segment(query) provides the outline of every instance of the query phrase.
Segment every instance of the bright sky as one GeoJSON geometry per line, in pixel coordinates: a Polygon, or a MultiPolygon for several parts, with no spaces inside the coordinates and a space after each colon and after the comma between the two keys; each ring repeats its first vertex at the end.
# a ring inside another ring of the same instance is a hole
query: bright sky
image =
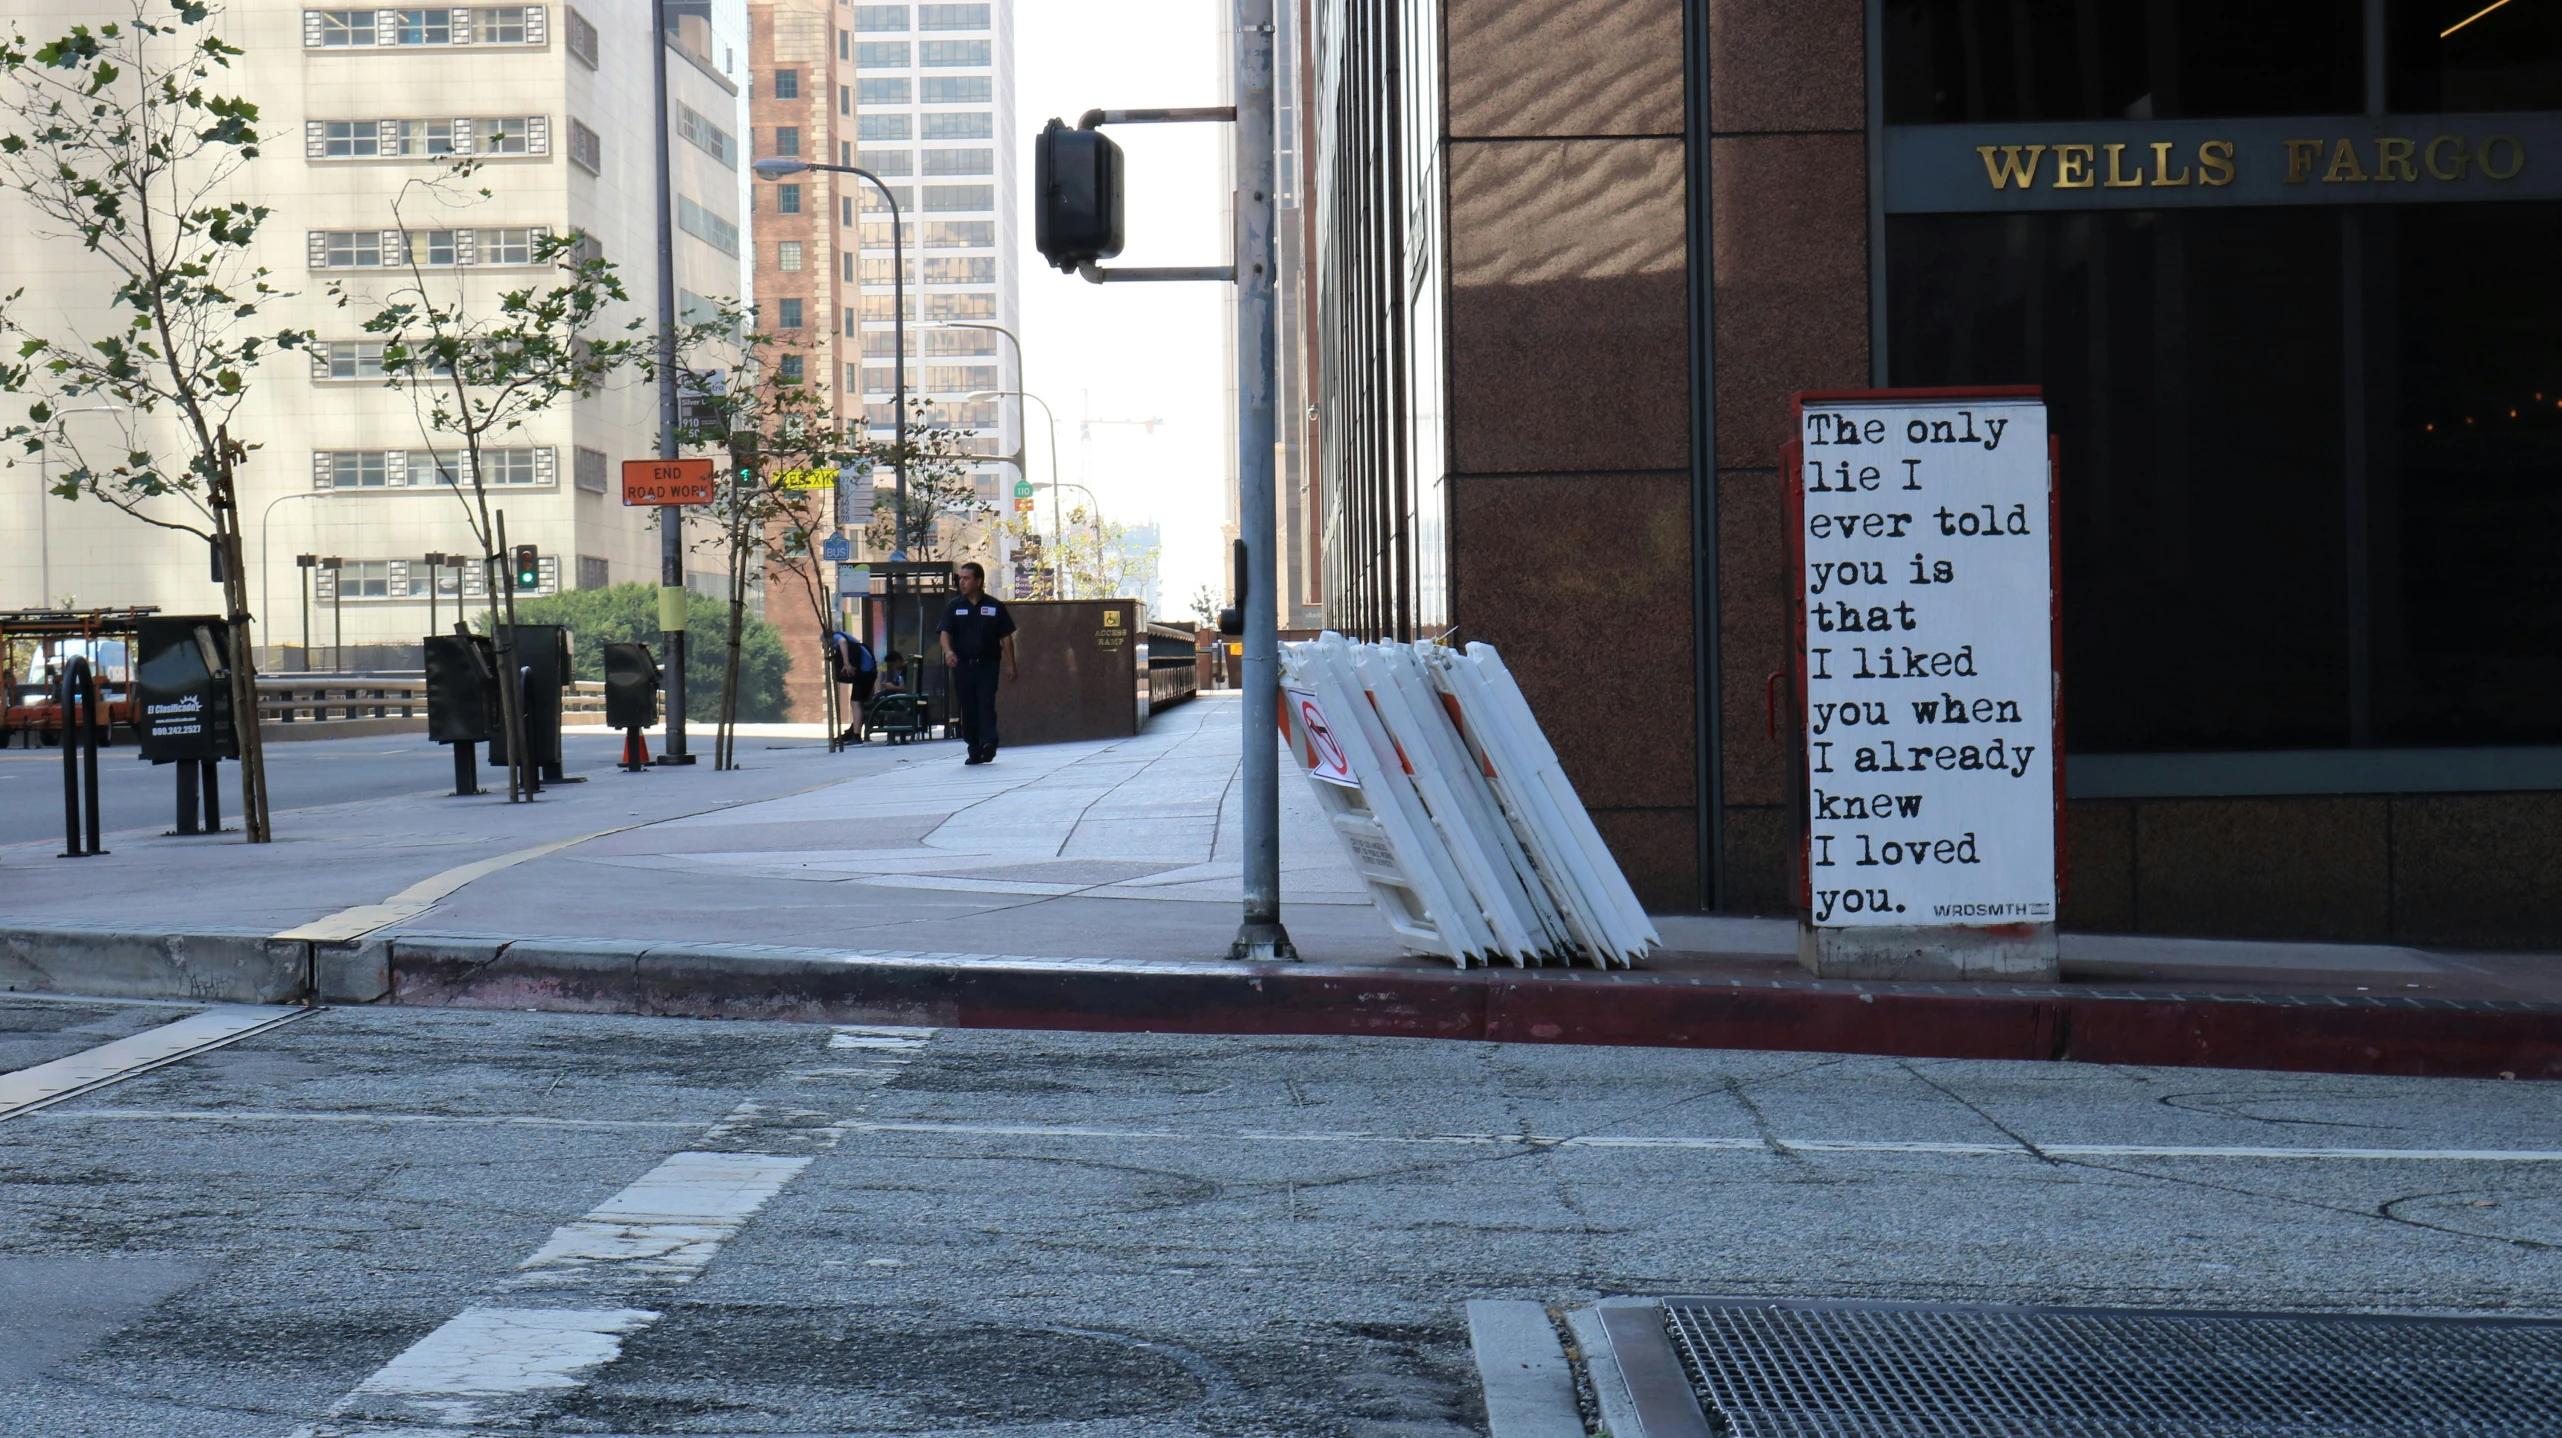
{"type": "MultiPolygon", "coordinates": [[[[1163,526],[1161,608],[1181,615],[1197,586],[1224,593],[1221,527],[1225,520],[1227,390],[1223,357],[1233,287],[1214,283],[1095,285],[1048,267],[1033,248],[1031,134],[1054,115],[1071,125],[1087,109],[1221,104],[1220,72],[1228,63],[1227,0],[1016,0],[1016,38],[1022,268],[1021,317],[1028,391],[1047,401],[1058,418],[1058,478],[1091,486],[1108,521],[1163,526]],[[1154,431],[1103,420],[1164,420],[1154,431]]],[[[1233,141],[1232,126],[1206,124],[1116,127],[1112,132],[1126,156],[1126,247],[1117,265],[1200,265],[1228,263],[1228,201],[1221,157],[1233,141]]],[[[1036,483],[1051,478],[1038,405],[1031,405],[1028,465],[1036,483]]],[[[1046,491],[1038,511],[1045,525],[1050,511],[1046,491]]]]}

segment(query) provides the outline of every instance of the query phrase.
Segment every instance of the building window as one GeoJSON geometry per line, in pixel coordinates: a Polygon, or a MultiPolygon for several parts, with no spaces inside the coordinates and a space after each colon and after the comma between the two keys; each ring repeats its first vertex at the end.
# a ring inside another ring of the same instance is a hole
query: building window
{"type": "Polygon", "coordinates": [[[390,562],[345,560],[336,574],[336,599],[384,599],[389,597],[390,583],[390,562]]]}
{"type": "Polygon", "coordinates": [[[528,44],[533,38],[528,6],[488,8],[480,13],[477,40],[481,44],[514,45],[528,44]]]}
{"type": "Polygon", "coordinates": [[[858,119],[857,133],[860,140],[867,141],[906,141],[912,138],[911,116],[900,113],[866,113],[858,119]]]}
{"type": "Polygon", "coordinates": [[[779,356],[778,371],[778,378],[781,382],[789,384],[799,384],[805,380],[805,356],[795,354],[779,356]]]}
{"type": "Polygon", "coordinates": [[[601,140],[597,133],[583,123],[573,118],[570,122],[570,159],[593,174],[601,174],[601,140]]]}
{"type": "Polygon", "coordinates": [[[837,57],[839,61],[848,60],[849,53],[850,32],[840,28],[836,33],[837,43],[837,57]]]}
{"type": "Polygon", "coordinates": [[[385,343],[377,341],[329,342],[321,347],[321,353],[314,357],[323,359],[325,366],[323,377],[332,380],[378,380],[384,377],[382,358],[385,343]]]}
{"type": "MultiPolygon", "coordinates": [[[[879,188],[866,185],[858,193],[858,209],[862,214],[889,214],[889,203],[883,198],[879,188]]],[[[914,188],[907,186],[887,186],[890,195],[894,197],[901,212],[912,211],[915,207],[914,188]]]]}
{"type": "Polygon", "coordinates": [[[839,85],[838,92],[839,115],[852,115],[852,90],[850,86],[839,85]]]}
{"type": "Polygon", "coordinates": [[[935,320],[992,320],[996,318],[996,295],[986,292],[936,294],[928,297],[925,312],[927,318],[935,320]]]}
{"type": "Polygon", "coordinates": [[[783,215],[794,215],[802,213],[802,185],[795,183],[784,183],[776,185],[777,213],[783,215]]]}
{"type": "Polygon", "coordinates": [[[876,5],[859,5],[854,7],[854,29],[863,32],[906,32],[909,28],[909,8],[903,4],[876,5]]]}
{"type": "Polygon", "coordinates": [[[891,42],[864,42],[853,46],[855,63],[859,69],[902,69],[909,66],[911,50],[908,41],[891,42]]]}
{"type": "Polygon", "coordinates": [[[926,389],[937,392],[964,393],[995,389],[999,382],[996,366],[972,366],[939,365],[925,367],[926,389]]]}
{"type": "Polygon", "coordinates": [[[528,122],[524,117],[476,121],[480,153],[491,155],[520,155],[528,153],[528,122]]]}
{"type": "Polygon", "coordinates": [[[324,268],[379,268],[383,263],[380,231],[325,232],[324,268]]]}
{"type": "Polygon", "coordinates": [[[993,356],[996,352],[995,336],[991,332],[962,330],[958,331],[936,330],[926,334],[926,354],[941,356],[993,356]]]}
{"type": "Polygon", "coordinates": [[[985,67],[991,64],[991,42],[986,40],[918,41],[919,56],[918,63],[921,67],[985,67]]]}
{"type": "Polygon", "coordinates": [[[682,137],[717,160],[725,168],[736,169],[736,142],[731,134],[680,102],[678,106],[677,128],[682,137]]]}
{"type": "Polygon", "coordinates": [[[922,120],[922,138],[929,140],[967,140],[992,138],[992,112],[979,111],[934,113],[926,114],[922,120]]]}
{"type": "Polygon", "coordinates": [[[993,185],[928,185],[923,188],[923,209],[930,212],[954,212],[987,211],[995,209],[993,185]]]}
{"type": "Polygon", "coordinates": [[[2421,114],[2562,109],[2562,17],[2549,6],[2504,8],[2484,0],[2460,8],[2451,0],[2439,4],[2399,3],[2388,6],[2388,101],[2393,111],[2421,114]]]}
{"type": "MultiPolygon", "coordinates": [[[[864,332],[862,350],[867,358],[889,359],[897,352],[898,333],[890,330],[864,332]]],[[[909,354],[914,355],[918,336],[908,335],[909,354]]]]}
{"type": "Polygon", "coordinates": [[[801,155],[801,129],[795,126],[776,127],[774,134],[774,155],[787,157],[795,157],[801,155]]]}
{"type": "Polygon", "coordinates": [[[804,315],[805,301],[800,298],[780,298],[778,302],[777,327],[786,330],[797,330],[804,327],[804,315]]]}
{"type": "Polygon", "coordinates": [[[319,44],[324,47],[371,46],[377,43],[375,25],[378,11],[368,10],[341,10],[317,12],[319,44]]]}
{"type": "Polygon", "coordinates": [[[412,259],[425,267],[450,267],[458,262],[457,232],[450,230],[435,230],[413,233],[410,237],[412,259]]]}
{"type": "Polygon", "coordinates": [[[984,105],[992,103],[992,78],[984,76],[970,77],[927,77],[922,80],[921,101],[929,105],[984,105]]]}
{"type": "Polygon", "coordinates": [[[400,45],[446,45],[454,42],[454,9],[413,9],[392,12],[395,17],[392,43],[400,45]]]}
{"type": "Polygon", "coordinates": [[[907,176],[913,172],[913,152],[901,150],[897,151],[858,151],[857,162],[859,167],[879,176],[907,176]]]}
{"type": "MultiPolygon", "coordinates": [[[[577,558],[577,587],[581,590],[596,590],[610,587],[610,568],[607,558],[579,554],[577,558]]],[[[581,451],[582,456],[590,451],[581,451]]]]}
{"type": "Polygon", "coordinates": [[[858,109],[904,106],[911,103],[911,81],[905,77],[858,79],[856,86],[858,109]]]}
{"type": "MultiPolygon", "coordinates": [[[[577,489],[584,492],[602,494],[608,491],[610,463],[608,456],[602,451],[578,446],[574,451],[574,481],[577,489]]],[[[582,588],[603,586],[585,584],[586,559],[581,560],[582,588]]],[[[602,561],[597,561],[601,569],[602,561]]]]}
{"type": "Polygon", "coordinates": [[[960,176],[989,175],[993,173],[993,150],[981,148],[963,149],[926,149],[921,152],[923,174],[929,176],[960,176]]]}
{"type": "Polygon", "coordinates": [[[926,248],[992,248],[994,244],[994,221],[932,221],[925,226],[924,243],[926,248]]]}
{"type": "Polygon", "coordinates": [[[335,121],[324,123],[324,158],[357,158],[374,157],[380,154],[380,126],[372,121],[335,121]]]}
{"type": "Polygon", "coordinates": [[[597,29],[580,11],[573,7],[565,10],[567,22],[567,50],[592,70],[599,67],[599,35],[597,29]]]}
{"type": "Polygon", "coordinates": [[[478,234],[477,263],[485,265],[528,265],[535,262],[534,243],[538,231],[525,228],[482,229],[478,234]]]}
{"type": "Polygon", "coordinates": [[[691,198],[680,195],[678,199],[678,223],[680,228],[726,254],[738,256],[740,233],[736,225],[709,211],[691,198]]]}
{"type": "Polygon", "coordinates": [[[800,272],[803,268],[804,247],[802,241],[778,241],[777,254],[777,269],[783,272],[800,272]]]}
{"type": "Polygon", "coordinates": [[[924,278],[926,284],[987,284],[995,281],[995,260],[990,257],[958,257],[929,259],[925,261],[924,278]]]}
{"type": "Polygon", "coordinates": [[[962,4],[923,4],[918,7],[918,29],[925,31],[988,30],[990,22],[990,5],[983,3],[962,4]]]}
{"type": "MultiPolygon", "coordinates": [[[[867,286],[890,287],[898,278],[893,258],[867,258],[860,261],[861,282],[867,286]]],[[[907,263],[909,283],[914,283],[915,261],[911,258],[907,263]]]]}
{"type": "Polygon", "coordinates": [[[898,385],[898,374],[896,365],[864,366],[863,375],[864,392],[873,394],[894,393],[898,385]]]}
{"type": "Polygon", "coordinates": [[[403,120],[394,122],[394,154],[406,157],[435,157],[453,154],[453,121],[436,118],[432,120],[403,120]]]}
{"type": "MultiPolygon", "coordinates": [[[[894,296],[884,287],[879,293],[863,295],[861,302],[862,318],[867,321],[888,322],[897,317],[897,310],[893,303],[894,296]]],[[[917,317],[917,297],[912,293],[906,296],[906,318],[912,321],[917,317]]]]}
{"type": "Polygon", "coordinates": [[[459,485],[464,468],[461,450],[434,451],[413,450],[406,453],[404,475],[408,487],[419,488],[459,485]]]}
{"type": "Polygon", "coordinates": [[[771,72],[771,97],[777,100],[798,100],[801,93],[801,72],[796,69],[784,69],[771,72]]]}
{"type": "Polygon", "coordinates": [[[912,245],[916,238],[913,223],[906,226],[907,233],[903,237],[894,237],[891,225],[885,220],[864,223],[859,230],[861,248],[886,250],[894,248],[900,238],[912,245]]]}
{"type": "MultiPolygon", "coordinates": [[[[1886,123],[1896,125],[1961,122],[2106,120],[2356,113],[2363,108],[2363,50],[2358,0],[2261,0],[2249,5],[1978,6],[1970,0],[1884,0],[1886,123]]],[[[2396,11],[2430,8],[2397,3],[2396,11]]]]}
{"type": "Polygon", "coordinates": [[[538,450],[530,448],[482,450],[485,483],[491,486],[531,486],[541,483],[537,461],[538,450]]]}
{"type": "Polygon", "coordinates": [[[385,451],[367,451],[339,452],[331,455],[330,485],[331,489],[380,488],[386,486],[385,451]]]}

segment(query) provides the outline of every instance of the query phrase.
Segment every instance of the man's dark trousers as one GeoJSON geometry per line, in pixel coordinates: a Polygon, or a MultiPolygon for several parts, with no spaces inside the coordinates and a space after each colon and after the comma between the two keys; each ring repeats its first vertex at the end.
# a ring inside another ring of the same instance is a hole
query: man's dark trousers
{"type": "Polygon", "coordinates": [[[992,758],[998,746],[996,703],[999,665],[995,662],[963,660],[951,670],[955,708],[971,758],[992,758]]]}

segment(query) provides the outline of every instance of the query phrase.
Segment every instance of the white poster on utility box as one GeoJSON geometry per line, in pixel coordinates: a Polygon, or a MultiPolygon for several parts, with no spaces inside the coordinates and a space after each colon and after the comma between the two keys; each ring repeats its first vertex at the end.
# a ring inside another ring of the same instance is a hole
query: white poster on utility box
{"type": "Polygon", "coordinates": [[[1845,977],[2053,976],[2055,969],[2059,784],[2054,462],[2044,405],[2035,390],[1814,392],[1796,398],[1797,439],[1789,446],[1799,634],[1797,685],[1804,794],[1801,961],[1820,974],[1845,977]]]}

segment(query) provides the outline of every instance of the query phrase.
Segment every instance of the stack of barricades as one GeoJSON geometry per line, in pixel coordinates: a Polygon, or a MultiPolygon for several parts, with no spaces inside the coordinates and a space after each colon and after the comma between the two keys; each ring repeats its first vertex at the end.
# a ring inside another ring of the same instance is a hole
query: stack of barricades
{"type": "Polygon", "coordinates": [[[1582,959],[1599,967],[1628,966],[1661,941],[1572,788],[1513,678],[1492,647],[1354,643],[1330,631],[1317,640],[1282,645],[1282,734],[1307,770],[1320,803],[1391,929],[1411,951],[1441,955],[1463,967],[1506,959],[1516,966],[1582,959]]]}

